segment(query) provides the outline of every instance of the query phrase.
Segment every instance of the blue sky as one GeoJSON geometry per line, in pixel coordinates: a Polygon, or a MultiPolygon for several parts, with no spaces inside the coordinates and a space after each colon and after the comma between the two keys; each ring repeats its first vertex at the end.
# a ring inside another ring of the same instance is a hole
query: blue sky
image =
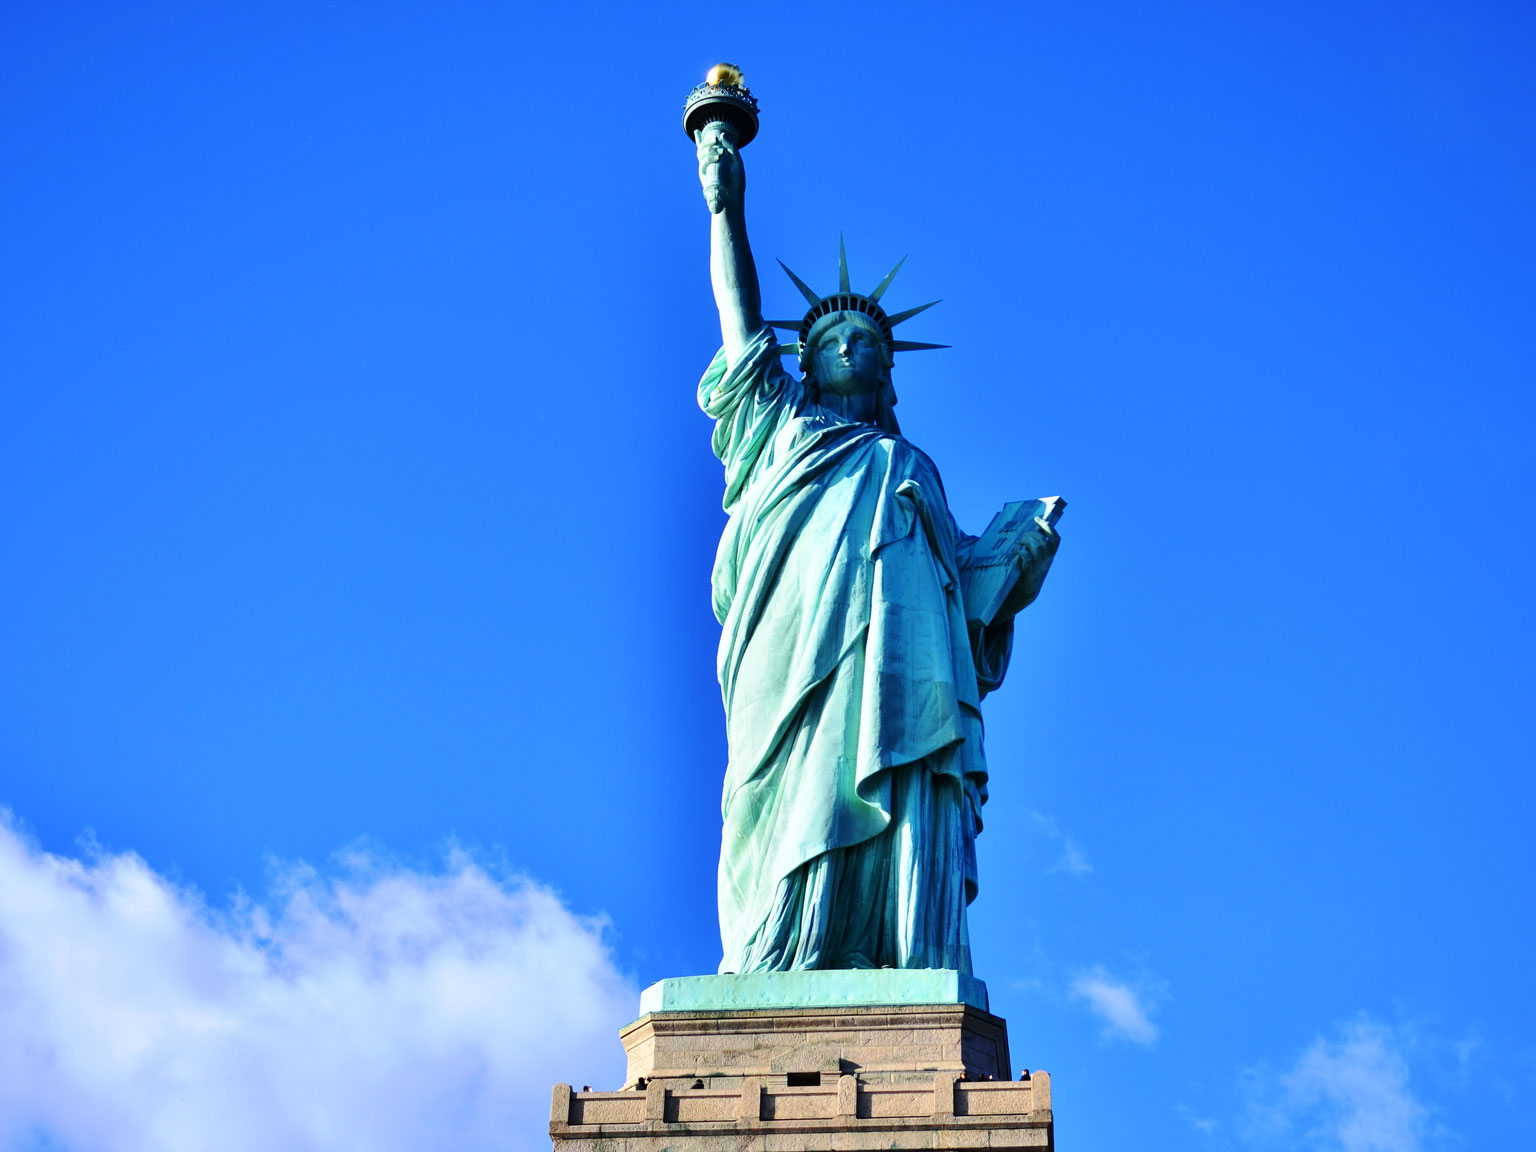
{"type": "Polygon", "coordinates": [[[0,1148],[206,1148],[206,1134],[317,1149],[368,1122],[372,1147],[539,1147],[549,1084],[617,1080],[619,1027],[640,984],[713,969],[722,731],[708,585],[723,484],[692,389],[719,340],[707,278],[707,219],[678,115],[684,93],[719,58],[739,62],[763,104],[763,134],[747,149],[749,220],[770,314],[798,308],[772,257],[827,287],[843,231],[857,287],[912,256],[887,298],[896,308],[944,298],[902,333],[955,346],[898,363],[903,429],[938,462],[960,524],[977,532],[1005,499],[1064,494],[1063,549],[986,719],[993,781],[972,922],[977,968],[1009,1023],[1015,1064],[1052,1070],[1062,1148],[1427,1150],[1536,1142],[1536,1012],[1529,997],[1536,764],[1533,419],[1536,415],[1536,17],[1518,4],[1037,5],[875,9],[354,4],[76,5],[10,5],[0,38],[0,381],[0,808],[0,1005],[17,1026],[1,1039],[0,1148]]]}

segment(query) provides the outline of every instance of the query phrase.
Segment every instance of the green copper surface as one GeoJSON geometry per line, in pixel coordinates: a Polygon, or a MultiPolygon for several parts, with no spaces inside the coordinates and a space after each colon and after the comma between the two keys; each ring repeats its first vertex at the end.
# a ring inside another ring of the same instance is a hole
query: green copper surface
{"type": "MultiPolygon", "coordinates": [[[[972,969],[966,911],[977,890],[975,846],[988,784],[980,701],[1000,684],[1012,656],[1014,615],[1036,597],[1060,541],[1050,522],[1028,510],[1001,516],[981,539],[959,530],[934,463],[904,436],[894,413],[893,352],[934,345],[892,339],[888,324],[918,316],[927,305],[898,311],[882,325],[887,275],[870,298],[851,292],[846,249],[839,241],[838,293],[825,299],[790,272],[815,321],[801,324],[803,380],[785,371],[774,332],[763,321],[758,277],[745,225],[745,176],[736,135],[729,126],[710,122],[695,134],[699,175],[711,217],[711,275],[724,344],[698,384],[698,402],[714,424],[712,444],[724,470],[727,522],[712,575],[714,609],[722,627],[717,668],[725,711],[729,758],[724,779],[718,897],[723,956],[719,981],[668,981],[646,992],[659,1005],[737,997],[871,997],[858,1003],[929,1001],[936,980],[964,1002],[972,969]]],[[[964,381],[949,390],[964,404],[964,381]]]]}
{"type": "Polygon", "coordinates": [[[967,973],[946,969],[864,970],[809,970],[687,977],[664,980],[647,987],[641,994],[639,1015],[662,1012],[722,1011],[800,1007],[852,1007],[856,1006],[965,1004],[989,1012],[986,984],[967,973]]]}

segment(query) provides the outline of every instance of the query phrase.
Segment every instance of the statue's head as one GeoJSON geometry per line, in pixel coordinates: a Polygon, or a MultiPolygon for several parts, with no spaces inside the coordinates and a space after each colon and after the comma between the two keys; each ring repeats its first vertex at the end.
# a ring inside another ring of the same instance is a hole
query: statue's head
{"type": "Polygon", "coordinates": [[[819,393],[842,397],[878,396],[878,414],[874,421],[891,431],[897,431],[893,411],[896,396],[891,385],[891,367],[895,352],[946,346],[893,339],[892,328],[933,305],[929,303],[889,316],[878,302],[901,267],[901,262],[867,295],[851,291],[845,249],[840,239],[839,292],[823,297],[780,262],[811,307],[799,321],[769,321],[775,327],[798,331],[799,341],[781,346],[785,354],[797,353],[806,382],[819,393]]]}

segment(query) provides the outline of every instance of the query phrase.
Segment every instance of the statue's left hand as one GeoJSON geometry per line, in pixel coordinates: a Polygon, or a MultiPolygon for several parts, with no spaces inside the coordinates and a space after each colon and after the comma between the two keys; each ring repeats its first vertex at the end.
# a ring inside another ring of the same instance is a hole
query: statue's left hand
{"type": "Polygon", "coordinates": [[[1038,517],[1035,522],[1038,529],[1027,537],[1023,549],[1016,558],[1020,575],[998,613],[1001,618],[1011,617],[1034,601],[1038,595],[1060,542],[1059,534],[1044,520],[1038,517]]]}

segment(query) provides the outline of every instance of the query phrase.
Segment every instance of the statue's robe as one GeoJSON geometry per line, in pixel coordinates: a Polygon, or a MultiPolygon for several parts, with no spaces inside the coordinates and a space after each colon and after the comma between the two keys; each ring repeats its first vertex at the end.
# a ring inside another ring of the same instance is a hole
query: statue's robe
{"type": "Polygon", "coordinates": [[[1003,678],[1012,642],[1012,622],[968,634],[958,567],[974,539],[957,531],[933,463],[903,437],[827,410],[782,368],[771,331],[764,328],[731,366],[721,351],[699,383],[699,404],[716,421],[712,446],[725,467],[727,523],[713,573],[714,611],[723,626],[717,668],[727,717],[729,760],[724,787],[719,909],[726,972],[882,966],[971,970],[964,910],[977,891],[974,845],[987,788],[979,700],[1003,678]]]}

